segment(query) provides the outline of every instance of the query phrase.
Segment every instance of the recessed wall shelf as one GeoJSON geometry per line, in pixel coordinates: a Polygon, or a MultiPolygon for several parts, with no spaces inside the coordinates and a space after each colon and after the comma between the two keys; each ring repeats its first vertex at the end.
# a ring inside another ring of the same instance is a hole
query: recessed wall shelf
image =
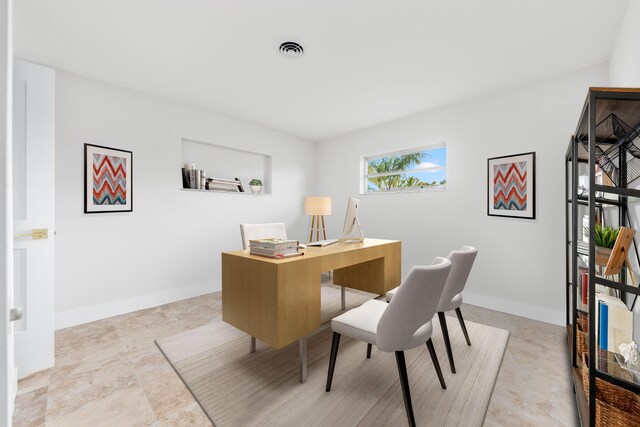
{"type": "Polygon", "coordinates": [[[270,195],[272,191],[272,157],[269,155],[191,139],[183,138],[181,142],[182,153],[181,158],[181,164],[176,169],[176,181],[182,184],[181,169],[186,164],[195,163],[196,169],[205,170],[207,177],[212,177],[230,179],[240,179],[244,192],[236,192],[196,189],[182,189],[188,191],[215,193],[247,194],[254,195],[270,195]],[[262,193],[252,193],[248,182],[255,178],[260,179],[263,185],[262,193]]]}

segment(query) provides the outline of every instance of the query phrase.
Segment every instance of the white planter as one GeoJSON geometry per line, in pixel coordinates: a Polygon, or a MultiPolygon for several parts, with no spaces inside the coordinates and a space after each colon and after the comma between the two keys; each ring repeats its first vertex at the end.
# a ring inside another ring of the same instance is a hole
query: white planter
{"type": "Polygon", "coordinates": [[[260,193],[262,188],[262,186],[256,185],[250,185],[250,187],[253,193],[260,193]]]}

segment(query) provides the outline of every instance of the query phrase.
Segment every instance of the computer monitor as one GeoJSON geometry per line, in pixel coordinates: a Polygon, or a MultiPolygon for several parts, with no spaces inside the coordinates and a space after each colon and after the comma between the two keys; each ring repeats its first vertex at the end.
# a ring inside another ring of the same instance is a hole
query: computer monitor
{"type": "Polygon", "coordinates": [[[360,223],[357,217],[360,200],[352,197],[349,197],[343,230],[343,237],[339,240],[342,242],[351,243],[364,242],[364,237],[360,223]],[[350,237],[350,235],[357,224],[360,235],[360,237],[350,237]]]}

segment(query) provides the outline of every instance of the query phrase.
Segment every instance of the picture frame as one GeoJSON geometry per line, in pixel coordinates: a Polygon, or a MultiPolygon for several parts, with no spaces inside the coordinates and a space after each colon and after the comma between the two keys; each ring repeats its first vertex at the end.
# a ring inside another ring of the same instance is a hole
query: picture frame
{"type": "Polygon", "coordinates": [[[119,212],[133,212],[133,155],[132,151],[84,143],[84,214],[119,212]]]}
{"type": "Polygon", "coordinates": [[[536,219],[535,202],[535,151],[517,154],[497,157],[487,159],[487,215],[491,216],[530,219],[536,219]]]}

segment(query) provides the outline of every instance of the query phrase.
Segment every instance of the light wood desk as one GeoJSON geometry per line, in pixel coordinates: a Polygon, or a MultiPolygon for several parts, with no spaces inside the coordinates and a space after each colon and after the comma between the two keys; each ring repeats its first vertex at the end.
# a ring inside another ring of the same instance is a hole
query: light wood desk
{"type": "Polygon", "coordinates": [[[278,349],[299,340],[301,361],[300,378],[303,383],[306,378],[306,338],[321,328],[321,273],[333,270],[335,284],[382,295],[399,285],[401,280],[401,241],[366,239],[363,243],[338,243],[324,247],[310,247],[304,250],[304,256],[281,260],[251,255],[247,250],[222,253],[222,318],[226,322],[269,345],[278,349]]]}

